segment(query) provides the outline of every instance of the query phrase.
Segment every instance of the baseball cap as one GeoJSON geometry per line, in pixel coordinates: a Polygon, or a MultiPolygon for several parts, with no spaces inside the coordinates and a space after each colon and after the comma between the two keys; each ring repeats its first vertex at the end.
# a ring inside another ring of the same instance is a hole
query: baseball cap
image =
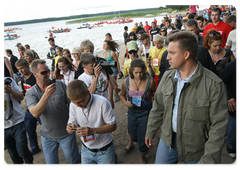
{"type": "Polygon", "coordinates": [[[138,51],[138,46],[136,42],[136,41],[133,40],[127,43],[127,47],[128,51],[135,50],[133,51],[138,51]]]}
{"type": "Polygon", "coordinates": [[[15,47],[17,47],[23,44],[20,43],[17,43],[15,47]]]}

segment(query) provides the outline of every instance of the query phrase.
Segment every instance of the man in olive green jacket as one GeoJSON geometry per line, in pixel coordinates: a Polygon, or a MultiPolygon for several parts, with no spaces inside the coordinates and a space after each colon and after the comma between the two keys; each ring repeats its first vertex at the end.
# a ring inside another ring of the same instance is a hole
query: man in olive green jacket
{"type": "Polygon", "coordinates": [[[201,66],[200,62],[196,62],[196,56],[198,48],[197,38],[193,33],[184,31],[172,34],[167,39],[169,44],[168,49],[168,59],[172,70],[166,71],[162,79],[156,92],[152,110],[151,111],[149,116],[145,140],[145,144],[149,147],[151,146],[153,138],[161,126],[161,136],[156,155],[155,163],[167,164],[180,162],[189,163],[220,163],[222,150],[224,143],[228,120],[228,116],[227,95],[224,84],[215,74],[201,66]]]}

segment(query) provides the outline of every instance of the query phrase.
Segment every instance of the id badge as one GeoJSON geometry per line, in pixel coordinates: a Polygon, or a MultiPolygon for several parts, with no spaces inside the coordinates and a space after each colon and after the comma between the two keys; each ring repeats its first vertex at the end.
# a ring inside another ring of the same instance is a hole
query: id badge
{"type": "Polygon", "coordinates": [[[133,96],[132,99],[132,103],[136,106],[141,107],[141,99],[142,101],[141,96],[133,96]]]}
{"type": "Polygon", "coordinates": [[[94,134],[90,136],[83,136],[84,140],[84,142],[87,142],[95,140],[95,138],[94,134]]]}
{"type": "Polygon", "coordinates": [[[7,101],[2,101],[2,111],[5,112],[7,111],[7,101]]]}
{"type": "Polygon", "coordinates": [[[159,66],[159,60],[157,59],[153,59],[153,66],[159,66]]]}

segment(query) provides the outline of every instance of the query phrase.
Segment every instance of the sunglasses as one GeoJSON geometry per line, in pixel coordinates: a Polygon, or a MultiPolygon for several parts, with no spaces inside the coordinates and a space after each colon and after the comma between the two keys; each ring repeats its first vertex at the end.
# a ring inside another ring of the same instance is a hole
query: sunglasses
{"type": "Polygon", "coordinates": [[[213,32],[210,34],[209,33],[209,37],[212,37],[217,34],[220,35],[222,35],[218,32],[217,31],[213,32]]]}
{"type": "Polygon", "coordinates": [[[48,75],[46,74],[50,73],[50,69],[40,72],[41,75],[48,75]]]}
{"type": "Polygon", "coordinates": [[[128,52],[129,54],[136,53],[138,52],[134,50],[132,50],[128,52]]]}
{"type": "Polygon", "coordinates": [[[63,65],[65,66],[58,66],[59,69],[62,69],[66,67],[68,65],[63,65]]]}

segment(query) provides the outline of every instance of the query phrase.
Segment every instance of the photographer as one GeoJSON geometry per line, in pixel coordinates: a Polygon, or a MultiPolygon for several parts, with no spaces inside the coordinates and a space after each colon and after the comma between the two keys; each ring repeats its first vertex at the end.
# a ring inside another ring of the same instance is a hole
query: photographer
{"type": "Polygon", "coordinates": [[[31,153],[28,148],[26,132],[24,124],[24,119],[22,110],[18,101],[19,100],[23,100],[23,94],[20,89],[12,78],[8,77],[4,77],[4,144],[7,149],[12,160],[14,164],[32,163],[33,163],[33,157],[31,153]]]}
{"type": "Polygon", "coordinates": [[[27,102],[27,106],[31,114],[36,118],[40,117],[42,124],[41,131],[41,135],[42,147],[45,159],[47,164],[58,164],[59,162],[58,154],[59,146],[60,145],[64,154],[64,156],[69,163],[80,163],[80,156],[78,152],[78,147],[76,142],[76,138],[75,134],[69,135],[66,130],[66,127],[69,116],[69,105],[70,101],[67,97],[66,92],[66,85],[62,81],[58,80],[54,81],[49,79],[50,70],[46,64],[44,60],[37,59],[32,62],[31,66],[33,74],[36,78],[36,84],[31,88],[27,91],[26,96],[27,102]]]}
{"type": "MultiPolygon", "coordinates": [[[[93,54],[89,53],[84,53],[81,57],[81,62],[85,71],[84,73],[80,75],[78,79],[84,81],[86,84],[90,93],[95,94],[101,95],[108,99],[108,86],[110,78],[108,80],[107,76],[111,77],[108,75],[107,75],[106,71],[102,69],[101,64],[96,64],[96,58],[93,54]]],[[[114,108],[114,105],[112,95],[110,95],[109,100],[113,108],[114,108]]]]}

